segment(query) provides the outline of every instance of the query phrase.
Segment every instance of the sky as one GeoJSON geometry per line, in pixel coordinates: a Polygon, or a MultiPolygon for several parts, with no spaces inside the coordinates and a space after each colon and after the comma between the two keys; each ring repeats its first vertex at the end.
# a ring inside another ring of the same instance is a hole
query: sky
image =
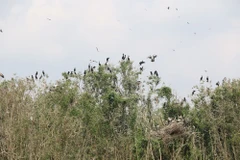
{"type": "Polygon", "coordinates": [[[0,28],[4,32],[0,33],[0,72],[5,75],[5,79],[9,79],[16,74],[20,77],[26,77],[43,70],[48,74],[50,79],[55,80],[61,78],[61,73],[72,70],[75,66],[80,73],[86,68],[91,60],[105,62],[106,57],[110,57],[110,62],[115,64],[121,59],[122,53],[129,55],[138,69],[139,63],[142,59],[147,62],[144,66],[144,75],[148,76],[150,70],[157,70],[163,82],[174,90],[174,93],[181,97],[191,95],[193,85],[199,85],[199,80],[202,75],[205,77],[208,75],[213,85],[225,77],[230,78],[239,78],[240,63],[240,0],[234,0],[125,0],[90,0],[86,1],[80,0],[2,0],[0,7],[0,28]],[[155,63],[151,63],[146,57],[154,54],[158,55],[155,63]],[[98,47],[99,53],[95,48],[98,47]]]}

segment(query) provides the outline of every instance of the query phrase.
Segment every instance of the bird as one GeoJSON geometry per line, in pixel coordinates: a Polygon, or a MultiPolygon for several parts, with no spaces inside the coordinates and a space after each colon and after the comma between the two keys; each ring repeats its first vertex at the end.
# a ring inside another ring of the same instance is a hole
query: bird
{"type": "Polygon", "coordinates": [[[76,68],[74,68],[74,72],[76,72],[76,68]]]}
{"type": "Polygon", "coordinates": [[[86,75],[86,70],[84,70],[84,75],[86,75]]]}
{"type": "Polygon", "coordinates": [[[98,53],[99,51],[98,47],[97,46],[96,49],[98,53]]]}
{"type": "Polygon", "coordinates": [[[130,61],[130,57],[128,56],[127,60],[130,61]]]}
{"type": "Polygon", "coordinates": [[[42,77],[42,74],[39,79],[39,81],[42,77]]]}
{"type": "Polygon", "coordinates": [[[122,59],[123,60],[125,60],[126,56],[123,52],[122,59]]]}
{"type": "Polygon", "coordinates": [[[220,84],[219,80],[216,84],[218,87],[220,84]]]}
{"type": "Polygon", "coordinates": [[[206,77],[206,81],[209,82],[209,77],[206,77]]]}
{"type": "Polygon", "coordinates": [[[192,95],[194,95],[195,91],[194,89],[192,92],[192,95]]]}
{"type": "Polygon", "coordinates": [[[101,66],[101,63],[99,61],[99,66],[101,66]]]}
{"type": "Polygon", "coordinates": [[[153,73],[154,72],[150,71],[150,74],[153,75],[153,73]]]}
{"type": "Polygon", "coordinates": [[[159,76],[157,71],[154,71],[154,74],[157,76],[159,76]]]}
{"type": "Polygon", "coordinates": [[[147,58],[151,59],[151,62],[155,62],[155,57],[156,59],[157,55],[152,55],[154,56],[150,56],[147,58]]]}
{"type": "Polygon", "coordinates": [[[140,67],[140,71],[143,71],[143,67],[144,66],[140,67]]]}
{"type": "Polygon", "coordinates": [[[69,70],[67,74],[70,75],[70,71],[69,70]]]}
{"type": "Polygon", "coordinates": [[[39,75],[38,74],[38,71],[36,71],[35,76],[39,75]]]}
{"type": "Polygon", "coordinates": [[[169,5],[167,9],[169,10],[170,9],[169,5]]]}
{"type": "Polygon", "coordinates": [[[141,65],[145,63],[146,62],[142,61],[138,63],[141,65]]]}
{"type": "Polygon", "coordinates": [[[37,75],[35,75],[35,79],[38,79],[37,75]]]}
{"type": "Polygon", "coordinates": [[[35,76],[31,75],[32,80],[34,81],[34,77],[35,76]]]}
{"type": "Polygon", "coordinates": [[[45,72],[43,70],[42,72],[43,76],[45,76],[45,72]]]}
{"type": "Polygon", "coordinates": [[[106,62],[108,62],[110,58],[108,56],[106,59],[106,62]]]}
{"type": "Polygon", "coordinates": [[[112,71],[108,66],[107,69],[111,74],[112,72],[112,71]]]}
{"type": "Polygon", "coordinates": [[[184,97],[183,101],[186,102],[186,98],[184,97]]]}
{"type": "Polygon", "coordinates": [[[4,30],[0,29],[0,32],[3,33],[3,31],[4,30]]]}
{"type": "Polygon", "coordinates": [[[203,80],[203,76],[201,76],[200,79],[201,82],[203,80]]]}
{"type": "Polygon", "coordinates": [[[0,72],[0,77],[4,78],[4,75],[1,73],[0,72]]]}

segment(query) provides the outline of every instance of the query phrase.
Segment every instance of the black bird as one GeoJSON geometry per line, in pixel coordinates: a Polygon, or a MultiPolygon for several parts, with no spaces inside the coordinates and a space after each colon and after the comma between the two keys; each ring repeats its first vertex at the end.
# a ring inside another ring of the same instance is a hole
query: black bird
{"type": "Polygon", "coordinates": [[[35,76],[31,75],[32,80],[34,81],[34,77],[35,76]]]}
{"type": "Polygon", "coordinates": [[[36,77],[38,74],[38,70],[35,74],[36,77]]]}
{"type": "Polygon", "coordinates": [[[204,80],[203,79],[203,76],[201,76],[200,81],[204,80]]]}
{"type": "Polygon", "coordinates": [[[101,63],[99,61],[99,66],[101,66],[101,63]]]}
{"type": "Polygon", "coordinates": [[[0,32],[3,33],[3,31],[4,30],[0,29],[0,32]]]}
{"type": "Polygon", "coordinates": [[[70,71],[69,70],[67,74],[70,75],[70,71]]]}
{"type": "Polygon", "coordinates": [[[93,73],[94,70],[93,69],[95,68],[91,67],[91,72],[93,73]]]}
{"type": "Polygon", "coordinates": [[[128,56],[127,60],[130,61],[130,57],[128,56]]]}
{"type": "Polygon", "coordinates": [[[111,74],[112,72],[112,71],[108,66],[107,69],[111,74]]]}
{"type": "Polygon", "coordinates": [[[150,56],[147,58],[151,59],[151,62],[155,62],[155,57],[156,59],[157,55],[152,55],[154,56],[150,56]]]}
{"type": "Polygon", "coordinates": [[[73,75],[73,71],[71,71],[71,75],[73,75]]]}
{"type": "Polygon", "coordinates": [[[154,74],[157,76],[159,76],[157,71],[154,71],[154,74]]]}
{"type": "Polygon", "coordinates": [[[74,68],[74,72],[76,72],[76,68],[74,68]]]}
{"type": "Polygon", "coordinates": [[[153,73],[154,72],[150,71],[150,74],[153,75],[153,73]]]}
{"type": "Polygon", "coordinates": [[[186,98],[184,97],[183,101],[186,102],[186,98]]]}
{"type": "Polygon", "coordinates": [[[143,71],[143,67],[140,67],[140,71],[143,71]]]}
{"type": "Polygon", "coordinates": [[[96,47],[97,52],[99,52],[98,47],[96,47]]]}
{"type": "Polygon", "coordinates": [[[220,84],[219,80],[216,84],[218,87],[220,84]]]}
{"type": "Polygon", "coordinates": [[[106,62],[108,62],[110,58],[108,56],[106,59],[106,62]]]}
{"type": "Polygon", "coordinates": [[[43,76],[45,76],[45,72],[43,70],[42,72],[43,76]]]}
{"type": "Polygon", "coordinates": [[[84,75],[86,75],[86,70],[84,70],[84,75]]]}
{"type": "Polygon", "coordinates": [[[170,8],[171,7],[168,7],[168,11],[170,8]]]}
{"type": "Polygon", "coordinates": [[[39,79],[39,81],[42,77],[42,74],[39,79]]]}
{"type": "Polygon", "coordinates": [[[138,63],[141,65],[145,63],[146,62],[142,61],[138,63]]]}
{"type": "Polygon", "coordinates": [[[0,72],[0,77],[4,78],[4,75],[1,73],[0,72]]]}
{"type": "Polygon", "coordinates": [[[194,89],[192,92],[192,95],[194,95],[195,91],[194,89]]]}
{"type": "Polygon", "coordinates": [[[35,79],[38,79],[37,75],[35,75],[35,79]]]}
{"type": "Polygon", "coordinates": [[[90,72],[90,70],[91,67],[89,63],[88,68],[90,72]]]}
{"type": "Polygon", "coordinates": [[[209,77],[206,77],[206,81],[209,82],[209,77]]]}
{"type": "Polygon", "coordinates": [[[123,60],[125,60],[126,56],[123,52],[122,59],[123,60]]]}

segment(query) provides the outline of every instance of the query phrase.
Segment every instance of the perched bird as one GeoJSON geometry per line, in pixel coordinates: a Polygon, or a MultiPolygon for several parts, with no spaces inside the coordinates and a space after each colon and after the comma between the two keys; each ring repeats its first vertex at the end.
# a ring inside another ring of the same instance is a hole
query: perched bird
{"type": "Polygon", "coordinates": [[[184,97],[183,101],[186,102],[186,98],[184,97]]]}
{"type": "Polygon", "coordinates": [[[42,74],[39,79],[39,80],[42,79],[42,74]]]}
{"type": "Polygon", "coordinates": [[[86,70],[84,70],[84,75],[86,75],[86,70]]]}
{"type": "Polygon", "coordinates": [[[91,67],[89,63],[88,68],[89,72],[91,67]]]}
{"type": "Polygon", "coordinates": [[[155,62],[155,57],[156,59],[157,55],[152,55],[154,56],[150,56],[147,58],[151,59],[151,62],[155,62]]]}
{"type": "Polygon", "coordinates": [[[76,68],[74,68],[74,72],[76,72],[76,68]]]}
{"type": "Polygon", "coordinates": [[[158,77],[159,76],[157,71],[154,71],[154,74],[158,77]]]}
{"type": "Polygon", "coordinates": [[[108,66],[107,69],[111,74],[112,72],[112,71],[108,66]]]}
{"type": "Polygon", "coordinates": [[[218,87],[220,84],[219,80],[216,84],[218,87]]]}
{"type": "Polygon", "coordinates": [[[101,63],[99,61],[99,66],[101,66],[101,63]]]}
{"type": "Polygon", "coordinates": [[[38,79],[37,75],[35,75],[35,79],[38,79]]]}
{"type": "Polygon", "coordinates": [[[71,75],[73,75],[73,71],[71,71],[71,75]]]}
{"type": "Polygon", "coordinates": [[[126,56],[123,52],[122,59],[123,60],[125,60],[126,56]]]}
{"type": "Polygon", "coordinates": [[[110,58],[108,56],[106,59],[106,62],[108,62],[110,58]]]}
{"type": "Polygon", "coordinates": [[[206,81],[209,82],[209,77],[206,77],[206,81]]]}
{"type": "Polygon", "coordinates": [[[4,78],[4,75],[1,73],[0,72],[0,77],[4,78]]]}
{"type": "Polygon", "coordinates": [[[67,74],[70,75],[70,71],[69,70],[67,74]]]}
{"type": "Polygon", "coordinates": [[[0,29],[0,32],[3,33],[3,31],[4,30],[0,29]]]}
{"type": "Polygon", "coordinates": [[[143,71],[143,67],[144,66],[140,67],[140,71],[143,71]]]}
{"type": "Polygon", "coordinates": [[[128,56],[127,60],[130,61],[130,57],[128,56]]]}
{"type": "Polygon", "coordinates": [[[153,73],[154,72],[150,71],[150,74],[153,75],[153,73]]]}
{"type": "Polygon", "coordinates": [[[34,77],[35,76],[31,75],[32,80],[34,81],[34,77]]]}
{"type": "Polygon", "coordinates": [[[43,70],[42,72],[43,76],[45,76],[45,72],[43,70]]]}
{"type": "Polygon", "coordinates": [[[203,80],[203,76],[201,76],[200,79],[201,82],[203,80]]]}
{"type": "Polygon", "coordinates": [[[35,74],[36,77],[38,74],[38,70],[35,74]]]}
{"type": "Polygon", "coordinates": [[[194,89],[192,92],[192,95],[194,95],[195,91],[194,89]]]}
{"type": "Polygon", "coordinates": [[[142,61],[138,63],[141,65],[145,63],[146,62],[142,61]]]}
{"type": "Polygon", "coordinates": [[[96,49],[98,53],[99,51],[98,47],[97,46],[96,49]]]}

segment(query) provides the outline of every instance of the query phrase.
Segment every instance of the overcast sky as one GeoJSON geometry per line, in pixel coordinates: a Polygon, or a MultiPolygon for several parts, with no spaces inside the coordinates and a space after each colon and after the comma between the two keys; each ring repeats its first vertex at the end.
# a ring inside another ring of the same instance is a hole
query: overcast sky
{"type": "Polygon", "coordinates": [[[63,71],[71,70],[75,67],[82,72],[87,66],[90,59],[104,62],[106,57],[110,56],[110,62],[115,63],[121,59],[122,53],[129,55],[135,62],[135,66],[138,67],[138,62],[146,59],[149,55],[158,54],[155,64],[148,61],[145,66],[145,76],[149,75],[149,70],[158,70],[159,74],[164,82],[172,87],[177,94],[183,97],[191,94],[193,86],[199,84],[199,79],[201,75],[205,76],[208,74],[213,84],[225,77],[232,78],[239,78],[240,70],[240,0],[86,0],[23,0],[19,1],[15,0],[1,0],[0,11],[0,28],[4,32],[0,33],[0,70],[5,76],[7,80],[12,77],[14,73],[22,77],[29,76],[37,71],[45,70],[52,80],[60,78],[63,71]],[[97,46],[100,52],[95,51],[97,46]],[[207,69],[207,74],[203,71],[207,69]]]}

